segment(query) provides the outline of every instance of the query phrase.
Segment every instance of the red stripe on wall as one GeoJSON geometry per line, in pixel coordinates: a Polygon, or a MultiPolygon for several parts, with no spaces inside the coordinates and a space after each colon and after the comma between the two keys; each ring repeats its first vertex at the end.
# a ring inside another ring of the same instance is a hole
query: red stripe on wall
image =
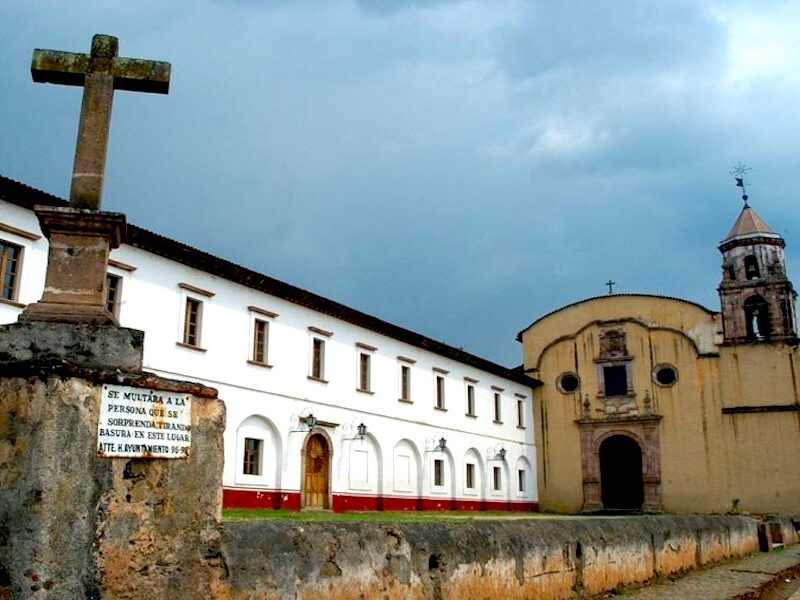
{"type": "MultiPolygon", "coordinates": [[[[451,510],[468,511],[507,511],[534,512],[538,511],[538,502],[520,501],[457,499],[442,497],[381,496],[346,494],[332,494],[332,507],[334,512],[353,511],[419,511],[451,510]]],[[[228,508],[255,508],[301,510],[301,494],[296,491],[270,490],[253,490],[237,488],[223,488],[223,507],[228,508]]]]}

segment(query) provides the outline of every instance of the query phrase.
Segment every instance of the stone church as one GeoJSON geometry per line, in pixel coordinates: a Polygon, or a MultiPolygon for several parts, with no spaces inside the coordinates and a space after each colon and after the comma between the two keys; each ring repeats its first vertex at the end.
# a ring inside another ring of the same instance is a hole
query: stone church
{"type": "Polygon", "coordinates": [[[652,295],[620,294],[591,298],[567,305],[537,319],[517,336],[524,346],[524,371],[544,384],[533,392],[538,445],[540,506],[547,511],[586,512],[640,509],[646,512],[797,512],[800,508],[800,399],[797,381],[800,366],[795,309],[796,294],[786,272],[783,239],[746,204],[719,247],[722,257],[720,313],[683,299],[652,295]]]}

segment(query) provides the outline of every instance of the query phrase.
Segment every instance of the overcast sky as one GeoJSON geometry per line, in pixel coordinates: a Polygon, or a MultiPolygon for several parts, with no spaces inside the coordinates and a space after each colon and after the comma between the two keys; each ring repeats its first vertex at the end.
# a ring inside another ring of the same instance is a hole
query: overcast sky
{"type": "Polygon", "coordinates": [[[94,32],[119,36],[121,55],[170,61],[173,72],[169,96],[122,92],[115,95],[103,209],[126,212],[129,221],[503,364],[522,362],[515,334],[540,315],[562,305],[606,292],[604,281],[614,279],[617,291],[680,296],[716,309],[720,259],[716,248],[742,207],[730,172],[739,160],[751,165],[751,205],[787,240],[790,276],[800,272],[800,211],[796,202],[800,178],[800,3],[764,0],[639,2],[463,0],[104,0],[0,2],[0,173],[66,198],[68,194],[82,89],[32,83],[28,69],[34,47],[87,52],[94,32]]]}

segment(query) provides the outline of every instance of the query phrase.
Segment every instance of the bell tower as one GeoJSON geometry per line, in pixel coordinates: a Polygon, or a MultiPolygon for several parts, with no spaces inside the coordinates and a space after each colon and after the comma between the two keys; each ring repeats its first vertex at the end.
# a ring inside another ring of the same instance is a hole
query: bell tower
{"type": "Polygon", "coordinates": [[[719,288],[725,343],[731,344],[779,341],[798,343],[795,313],[796,292],[786,274],[784,247],[785,243],[782,237],[769,227],[747,203],[747,195],[743,193],[744,207],[726,237],[718,247],[723,256],[722,268],[723,274],[719,288]]]}

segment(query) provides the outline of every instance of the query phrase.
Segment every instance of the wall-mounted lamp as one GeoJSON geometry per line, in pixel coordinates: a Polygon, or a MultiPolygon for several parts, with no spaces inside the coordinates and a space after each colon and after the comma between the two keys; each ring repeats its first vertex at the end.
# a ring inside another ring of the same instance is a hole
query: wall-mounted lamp
{"type": "Polygon", "coordinates": [[[439,443],[436,449],[440,451],[442,451],[446,448],[446,444],[447,440],[443,437],[439,438],[439,443]]]}
{"type": "Polygon", "coordinates": [[[497,457],[498,456],[500,461],[504,461],[506,456],[506,449],[501,447],[497,453],[497,457]]]}
{"type": "Polygon", "coordinates": [[[312,431],[314,428],[318,420],[317,419],[313,414],[314,413],[311,413],[302,419],[307,426],[308,427],[308,431],[312,431]]]}
{"type": "Polygon", "coordinates": [[[350,441],[355,440],[360,440],[363,442],[367,432],[367,426],[362,421],[359,425],[355,426],[351,424],[346,424],[343,428],[343,435],[348,435],[352,433],[356,434],[352,437],[342,437],[342,440],[346,440],[350,441]]]}

